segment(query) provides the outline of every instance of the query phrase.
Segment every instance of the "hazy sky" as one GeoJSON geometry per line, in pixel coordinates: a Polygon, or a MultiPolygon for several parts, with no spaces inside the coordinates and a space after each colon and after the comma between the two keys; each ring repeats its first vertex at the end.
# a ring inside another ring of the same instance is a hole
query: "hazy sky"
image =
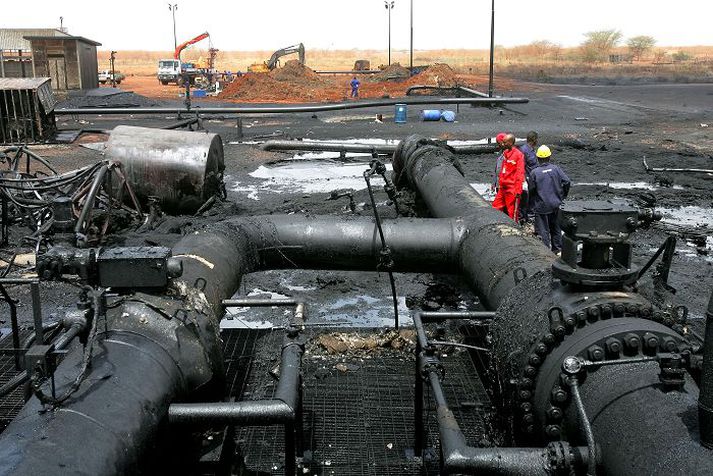
{"type": "MultiPolygon", "coordinates": [[[[222,50],[270,50],[300,42],[308,48],[331,49],[387,49],[387,13],[383,0],[191,0],[173,0],[179,4],[176,16],[179,43],[204,31],[210,31],[213,45],[222,50]]],[[[496,0],[496,44],[510,46],[546,39],[567,46],[580,44],[584,32],[612,27],[621,30],[626,37],[644,34],[655,36],[660,46],[713,44],[710,22],[713,17],[713,0],[496,0]]],[[[104,49],[129,50],[173,50],[172,20],[167,1],[154,0],[122,0],[115,2],[104,0],[28,0],[32,13],[25,8],[8,7],[17,0],[0,0],[0,27],[58,27],[60,15],[71,34],[82,36],[101,42],[104,49]]],[[[490,0],[414,0],[414,45],[415,49],[472,48],[487,48],[489,42],[490,0]]],[[[392,15],[392,48],[407,49],[409,45],[409,0],[397,0],[392,15]]]]}

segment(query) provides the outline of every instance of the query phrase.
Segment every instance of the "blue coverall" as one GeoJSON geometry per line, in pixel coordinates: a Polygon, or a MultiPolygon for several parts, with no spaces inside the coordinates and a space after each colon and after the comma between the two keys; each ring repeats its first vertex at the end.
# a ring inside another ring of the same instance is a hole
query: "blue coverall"
{"type": "Polygon", "coordinates": [[[570,179],[559,166],[548,162],[544,162],[532,170],[530,177],[530,186],[531,209],[535,216],[535,232],[541,238],[545,245],[555,252],[561,251],[562,245],[561,230],[558,220],[559,207],[567,196],[570,188],[570,179]]]}
{"type": "Polygon", "coordinates": [[[357,78],[353,78],[350,82],[351,90],[351,97],[358,97],[358,90],[360,86],[360,82],[357,78]]]}

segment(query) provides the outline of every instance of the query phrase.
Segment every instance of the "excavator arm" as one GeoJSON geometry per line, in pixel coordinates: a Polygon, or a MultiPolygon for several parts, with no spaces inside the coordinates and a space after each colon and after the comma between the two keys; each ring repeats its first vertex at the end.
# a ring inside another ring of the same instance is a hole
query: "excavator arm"
{"type": "Polygon", "coordinates": [[[304,46],[301,42],[300,44],[294,45],[275,51],[271,57],[267,64],[269,70],[273,70],[277,65],[279,59],[284,56],[294,53],[298,53],[300,63],[303,64],[305,63],[305,50],[304,46]]]}
{"type": "Polygon", "coordinates": [[[174,59],[180,59],[180,55],[183,50],[187,47],[203,40],[210,37],[209,32],[205,32],[177,46],[174,53],[174,59]]]}

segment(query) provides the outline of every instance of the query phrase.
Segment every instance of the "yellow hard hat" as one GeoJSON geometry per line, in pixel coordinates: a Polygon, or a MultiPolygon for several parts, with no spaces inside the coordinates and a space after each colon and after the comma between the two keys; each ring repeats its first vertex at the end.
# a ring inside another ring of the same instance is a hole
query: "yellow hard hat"
{"type": "Polygon", "coordinates": [[[548,158],[552,155],[549,147],[545,145],[541,145],[537,150],[536,155],[539,158],[548,158]]]}

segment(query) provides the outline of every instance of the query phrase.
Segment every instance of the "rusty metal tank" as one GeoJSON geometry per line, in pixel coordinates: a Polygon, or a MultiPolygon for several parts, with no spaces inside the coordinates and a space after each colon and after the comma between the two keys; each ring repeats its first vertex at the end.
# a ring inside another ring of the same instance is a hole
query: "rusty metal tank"
{"type": "MultiPolygon", "coordinates": [[[[123,166],[127,180],[141,202],[146,203],[150,197],[156,197],[165,212],[173,214],[192,214],[212,196],[221,192],[223,185],[224,157],[221,138],[216,134],[203,132],[168,130],[129,126],[117,126],[111,133],[106,149],[106,157],[111,160],[119,161],[123,166]]],[[[112,185],[115,196],[120,193],[115,180],[112,185]]]]}

